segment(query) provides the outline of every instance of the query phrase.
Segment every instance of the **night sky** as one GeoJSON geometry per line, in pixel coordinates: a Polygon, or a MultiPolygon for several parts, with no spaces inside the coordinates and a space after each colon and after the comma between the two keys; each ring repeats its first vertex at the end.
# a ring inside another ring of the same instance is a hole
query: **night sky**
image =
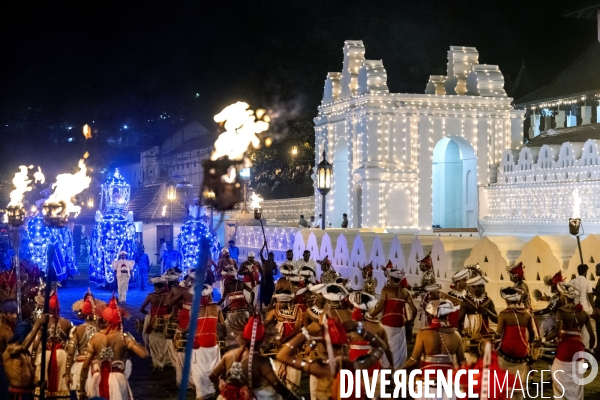
{"type": "Polygon", "coordinates": [[[195,118],[213,131],[212,116],[228,103],[243,99],[255,108],[265,107],[282,122],[275,128],[284,131],[287,121],[314,118],[327,71],[341,71],[343,42],[347,39],[364,40],[368,59],[383,59],[388,75],[388,84],[392,92],[423,92],[430,74],[445,74],[447,51],[450,45],[476,46],[482,63],[498,64],[505,76],[515,77],[524,60],[538,86],[547,83],[596,40],[596,20],[564,19],[561,14],[579,2],[513,0],[491,1],[415,1],[285,0],[195,1],[49,2],[2,2],[0,14],[0,48],[2,52],[0,80],[0,174],[15,170],[20,163],[38,162],[47,168],[59,168],[60,161],[74,165],[84,148],[81,126],[94,120],[95,142],[84,145],[99,153],[135,157],[139,148],[155,143],[195,118]]]}

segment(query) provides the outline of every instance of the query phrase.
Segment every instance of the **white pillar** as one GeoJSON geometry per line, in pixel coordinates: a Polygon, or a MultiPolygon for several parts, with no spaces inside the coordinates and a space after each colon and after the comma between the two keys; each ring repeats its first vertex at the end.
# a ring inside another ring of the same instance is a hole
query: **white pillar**
{"type": "MultiPolygon", "coordinates": [[[[600,106],[595,107],[597,108],[597,113],[596,122],[600,123],[600,106]]],[[[600,10],[599,11],[600,13],[600,10]]]]}
{"type": "Polygon", "coordinates": [[[568,116],[567,117],[567,127],[573,127],[577,125],[577,119],[576,115],[570,115],[568,116]]]}
{"type": "Polygon", "coordinates": [[[582,106],[581,109],[582,121],[582,125],[589,124],[591,124],[592,112],[591,106],[582,106]]]}
{"type": "Polygon", "coordinates": [[[540,132],[540,115],[539,115],[534,112],[531,116],[531,126],[533,133],[533,137],[539,136],[540,132]]]}
{"type": "Polygon", "coordinates": [[[556,128],[563,128],[565,125],[565,119],[566,119],[564,110],[559,110],[556,116],[555,117],[556,128]]]}

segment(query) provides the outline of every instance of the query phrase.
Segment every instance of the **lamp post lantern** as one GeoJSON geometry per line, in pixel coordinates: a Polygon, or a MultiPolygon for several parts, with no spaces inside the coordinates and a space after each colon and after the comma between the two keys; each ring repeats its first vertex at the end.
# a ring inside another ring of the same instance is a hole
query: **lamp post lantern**
{"type": "Polygon", "coordinates": [[[317,165],[317,188],[319,192],[322,196],[322,214],[321,229],[325,231],[326,209],[326,196],[331,189],[332,185],[332,166],[326,159],[326,153],[327,152],[323,151],[323,158],[321,162],[317,165]]]}
{"type": "Polygon", "coordinates": [[[173,214],[173,203],[176,199],[176,186],[171,183],[168,187],[167,190],[167,199],[169,200],[170,206],[170,224],[171,228],[170,239],[173,246],[174,235],[173,214]]]}

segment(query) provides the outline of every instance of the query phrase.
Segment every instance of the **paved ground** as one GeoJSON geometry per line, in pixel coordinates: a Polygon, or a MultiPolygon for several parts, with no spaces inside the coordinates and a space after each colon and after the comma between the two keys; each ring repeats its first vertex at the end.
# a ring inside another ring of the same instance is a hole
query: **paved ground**
{"type": "MultiPolygon", "coordinates": [[[[135,398],[140,399],[173,400],[177,399],[178,389],[175,383],[175,373],[172,367],[165,368],[163,372],[152,374],[152,364],[150,358],[142,359],[135,357],[132,359],[133,365],[133,370],[130,380],[131,387],[135,398]]],[[[81,273],[74,280],[69,280],[66,287],[60,289],[59,293],[63,316],[75,320],[75,315],[71,310],[71,304],[82,297],[89,285],[86,265],[82,263],[79,268],[81,273]]],[[[146,292],[138,289],[129,289],[126,308],[131,314],[131,318],[125,322],[125,330],[134,334],[138,341],[142,342],[141,334],[135,333],[135,319],[144,317],[139,311],[139,307],[151,289],[149,285],[146,292]]],[[[600,399],[600,375],[590,384],[585,387],[585,399],[600,399]]],[[[544,396],[548,398],[552,397],[552,389],[549,372],[544,372],[544,396]]],[[[309,398],[308,385],[308,376],[303,376],[301,386],[300,395],[307,399],[309,398]]],[[[92,287],[95,296],[107,301],[111,295],[110,290],[96,289],[92,287]]],[[[537,370],[550,370],[550,366],[543,362],[537,362],[532,367],[537,370]]],[[[539,393],[536,397],[536,385],[530,384],[531,398],[541,398],[539,393]]],[[[195,399],[195,392],[190,390],[186,399],[195,399]]],[[[540,374],[536,373],[533,380],[539,384],[540,380],[540,374]]],[[[150,276],[158,273],[158,267],[153,267],[150,276]]],[[[409,345],[409,355],[413,347],[409,345]]]]}

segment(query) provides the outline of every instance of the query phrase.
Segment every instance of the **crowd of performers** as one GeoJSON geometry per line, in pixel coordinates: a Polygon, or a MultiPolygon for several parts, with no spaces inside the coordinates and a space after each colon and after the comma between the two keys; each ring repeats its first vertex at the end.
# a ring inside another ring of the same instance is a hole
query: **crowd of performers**
{"type": "MultiPolygon", "coordinates": [[[[533,316],[530,296],[522,263],[508,269],[513,285],[500,290],[505,303],[499,313],[485,289],[489,280],[478,266],[464,268],[453,275],[452,289],[446,294],[436,281],[431,258],[427,257],[420,261],[421,285],[410,287],[403,271],[389,263],[383,270],[388,280],[376,299],[372,264],[361,268],[365,286],[358,288],[334,271],[328,258],[320,262],[322,274],[318,276],[315,262],[306,251],[300,260],[294,260],[292,251],[287,251],[287,259],[279,268],[282,277],[271,286],[262,283],[275,269],[274,257],[261,258],[262,264],[255,261],[252,252],[239,268],[224,248],[216,269],[222,299],[213,303],[213,285],[205,284],[201,293],[201,306],[198,321],[190,321],[196,271],[192,268],[185,277],[176,269],[169,269],[163,275],[151,278],[153,289],[139,309],[146,317],[137,324],[143,336],[143,344],[138,343],[131,334],[123,331],[123,320],[127,315],[114,296],[107,304],[95,298],[89,291],[72,307],[84,321],[75,327],[60,315],[58,290],[53,288],[48,315],[42,314],[43,292],[35,273],[24,271],[28,295],[34,293],[34,305],[23,314],[23,322],[17,323],[17,304],[10,290],[1,305],[0,346],[2,361],[0,394],[9,393],[11,399],[31,399],[39,390],[42,329],[47,322],[46,373],[46,398],[102,398],[112,400],[133,399],[127,379],[131,372],[131,355],[151,356],[156,374],[169,364],[176,369],[176,383],[196,392],[196,399],[297,399],[302,379],[309,379],[310,399],[325,400],[340,398],[340,369],[375,371],[379,368],[436,370],[482,369],[486,350],[490,370],[508,374],[509,385],[487,394],[486,398],[511,398],[509,389],[525,381],[531,365],[543,349],[552,351],[553,393],[566,399],[582,399],[584,387],[576,383],[572,372],[575,353],[594,347],[595,339],[590,316],[578,302],[581,294],[574,284],[565,283],[560,272],[544,279],[552,294],[545,298],[550,306],[535,313],[548,316],[538,328],[533,316]],[[193,341],[191,372],[187,382],[183,381],[184,350],[189,339],[193,341]],[[187,337],[191,323],[197,324],[195,337],[187,337]],[[408,342],[415,342],[412,354],[407,353],[408,342]]],[[[354,398],[367,398],[364,388],[354,398]]],[[[523,391],[515,391],[512,398],[522,397],[523,391]]],[[[480,383],[474,391],[487,390],[480,383]]]]}

